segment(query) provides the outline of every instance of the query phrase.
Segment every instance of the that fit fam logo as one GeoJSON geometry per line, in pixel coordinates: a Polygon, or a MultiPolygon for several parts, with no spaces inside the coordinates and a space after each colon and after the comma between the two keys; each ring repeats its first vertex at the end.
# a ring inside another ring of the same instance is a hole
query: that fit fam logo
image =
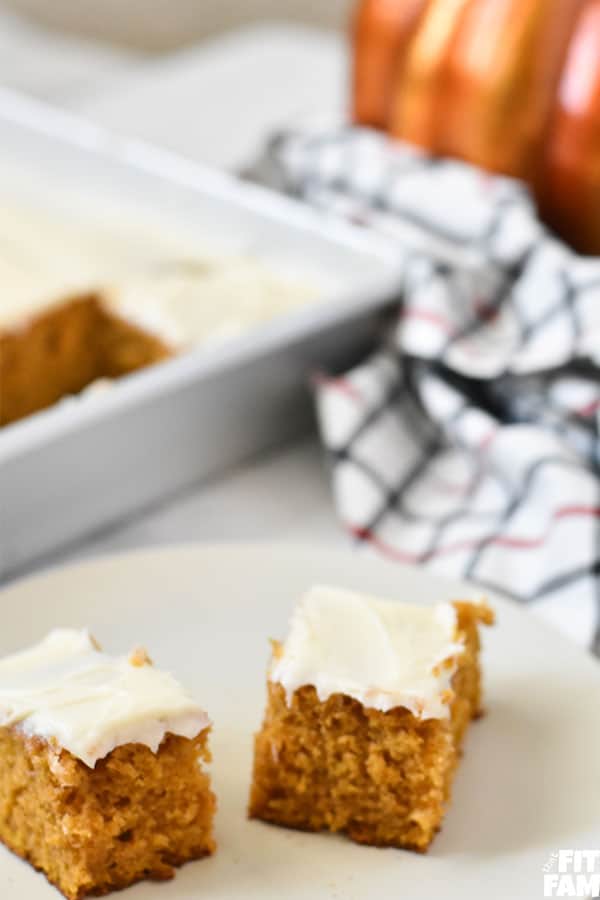
{"type": "Polygon", "coordinates": [[[553,898],[581,898],[581,900],[590,900],[590,898],[600,898],[600,849],[583,850],[573,849],[560,849],[552,854],[550,858],[543,868],[543,877],[544,897],[553,898]]]}

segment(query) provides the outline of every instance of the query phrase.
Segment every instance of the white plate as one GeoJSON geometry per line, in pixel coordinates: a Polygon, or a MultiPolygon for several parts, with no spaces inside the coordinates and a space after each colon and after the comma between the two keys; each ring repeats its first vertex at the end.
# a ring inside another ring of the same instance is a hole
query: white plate
{"type": "MultiPolygon", "coordinates": [[[[139,884],[126,895],[133,900],[192,900],[198,897],[273,900],[356,900],[360,898],[471,900],[534,900],[543,896],[542,868],[556,848],[598,848],[600,833],[600,668],[586,655],[511,603],[494,598],[499,624],[485,635],[486,717],[472,727],[445,826],[427,855],[360,847],[338,836],[305,834],[247,821],[245,811],[250,776],[252,734],[261,720],[269,636],[283,636],[292,605],[299,594],[314,582],[332,583],[411,601],[431,601],[476,594],[472,589],[410,569],[348,554],[268,546],[203,546],[137,553],[78,565],[28,579],[0,593],[0,656],[35,641],[55,626],[88,626],[109,652],[123,652],[135,644],[144,643],[157,664],[173,671],[193,690],[213,718],[214,783],[219,799],[216,857],[182,867],[172,884],[139,884]]],[[[52,899],[57,895],[41,876],[0,847],[0,898],[52,899]]]]}

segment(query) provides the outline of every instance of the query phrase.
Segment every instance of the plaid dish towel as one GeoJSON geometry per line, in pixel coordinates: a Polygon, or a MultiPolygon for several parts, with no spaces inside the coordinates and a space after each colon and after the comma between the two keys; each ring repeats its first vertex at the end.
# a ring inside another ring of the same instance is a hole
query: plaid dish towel
{"type": "Polygon", "coordinates": [[[335,500],[341,521],[352,535],[394,560],[420,564],[437,573],[461,577],[526,603],[600,656],[600,259],[579,257],[543,230],[526,189],[514,180],[491,176],[457,161],[433,159],[373,132],[344,127],[327,131],[286,133],[273,140],[267,153],[269,182],[313,204],[388,235],[404,258],[404,273],[397,319],[373,356],[342,376],[318,378],[316,400],[322,438],[332,461],[335,500]]]}

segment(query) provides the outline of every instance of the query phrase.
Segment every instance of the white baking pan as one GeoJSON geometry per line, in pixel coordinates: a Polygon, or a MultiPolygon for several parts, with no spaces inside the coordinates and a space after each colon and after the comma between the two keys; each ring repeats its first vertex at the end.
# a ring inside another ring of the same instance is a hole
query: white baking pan
{"type": "Polygon", "coordinates": [[[204,347],[122,379],[106,391],[71,399],[0,430],[0,576],[13,575],[28,562],[162,499],[192,483],[214,475],[254,453],[299,434],[311,422],[307,378],[313,368],[337,369],[348,364],[375,340],[388,304],[398,290],[402,264],[390,243],[337,222],[288,199],[140,143],[116,137],[90,123],[7,91],[0,90],[0,161],[18,162],[21,172],[32,171],[32,184],[41,177],[54,187],[62,184],[92,206],[118,208],[126,217],[148,215],[181,228],[194,227],[218,251],[245,252],[317,282],[322,299],[230,341],[204,347]]]}

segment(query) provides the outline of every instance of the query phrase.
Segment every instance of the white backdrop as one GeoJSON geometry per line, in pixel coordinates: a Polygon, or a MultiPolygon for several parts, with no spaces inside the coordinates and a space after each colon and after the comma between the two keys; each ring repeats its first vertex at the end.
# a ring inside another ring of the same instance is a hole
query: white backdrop
{"type": "Polygon", "coordinates": [[[198,41],[204,36],[262,19],[299,22],[330,27],[345,28],[354,0],[104,0],[100,3],[96,0],[5,0],[3,5],[26,13],[41,23],[88,36],[150,50],[162,50],[198,41]]]}

